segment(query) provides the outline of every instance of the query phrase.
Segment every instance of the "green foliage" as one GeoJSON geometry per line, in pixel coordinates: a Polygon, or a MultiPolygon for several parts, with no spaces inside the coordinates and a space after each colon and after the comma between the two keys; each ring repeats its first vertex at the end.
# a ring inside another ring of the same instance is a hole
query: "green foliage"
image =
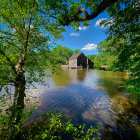
{"type": "Polygon", "coordinates": [[[94,62],[94,60],[97,55],[87,55],[87,58],[94,62]]]}
{"type": "MultiPolygon", "coordinates": [[[[24,110],[22,114],[22,117],[18,123],[19,124],[15,124],[11,118],[12,117],[12,113],[11,110],[13,106],[8,107],[10,108],[4,113],[3,111],[5,110],[0,109],[0,136],[1,140],[23,139],[27,140],[30,139],[28,140],[36,139],[34,140],[49,139],[64,139],[68,138],[77,139],[88,139],[90,138],[95,139],[99,139],[99,138],[95,136],[96,132],[99,131],[100,127],[95,127],[94,129],[91,125],[91,127],[87,129],[85,123],[84,125],[76,126],[72,123],[73,122],[67,118],[69,117],[64,116],[60,113],[54,113],[54,111],[52,111],[43,115],[42,116],[42,121],[36,121],[32,124],[29,127],[28,125],[21,128],[23,125],[26,119],[32,115],[35,108],[39,107],[34,105],[32,108],[31,106],[28,110],[28,106],[26,105],[24,110]]],[[[5,94],[2,94],[0,99],[1,103],[1,106],[5,107],[7,105],[5,101],[5,94]]]]}
{"type": "Polygon", "coordinates": [[[70,49],[66,47],[60,46],[62,45],[57,45],[51,52],[52,59],[50,60],[52,60],[51,63],[55,65],[60,64],[68,64],[69,59],[72,55],[73,54],[73,50],[70,49]]]}
{"type": "Polygon", "coordinates": [[[25,120],[29,117],[30,117],[33,112],[33,110],[37,108],[39,106],[33,106],[29,108],[31,109],[27,109],[26,107],[27,107],[25,104],[25,110],[23,111],[22,116],[17,124],[15,124],[13,119],[12,118],[12,112],[13,106],[9,105],[7,101],[6,103],[6,93],[5,95],[2,91],[1,93],[0,98],[0,107],[3,109],[0,109],[0,136],[1,140],[10,140],[15,139],[15,138],[20,132],[25,120]],[[9,109],[6,109],[7,108],[9,109]]]}
{"type": "MultiPolygon", "coordinates": [[[[81,16],[82,15],[78,15],[79,11],[79,10],[83,5],[82,1],[76,1],[70,0],[72,1],[66,0],[56,0],[54,1],[50,0],[46,0],[40,3],[42,4],[40,5],[44,6],[44,9],[43,9],[47,14],[50,17],[55,17],[55,20],[57,16],[57,19],[61,22],[57,24],[60,25],[67,25],[67,26],[69,25],[76,29],[79,27],[80,23],[80,22],[77,21],[69,22],[69,19],[73,17],[81,16]]],[[[89,21],[85,21],[82,23],[86,26],[89,25],[89,21]]]]}
{"type": "Polygon", "coordinates": [[[121,67],[123,67],[124,71],[126,68],[131,74],[129,82],[129,88],[131,92],[138,93],[139,95],[140,91],[140,68],[139,70],[140,64],[140,41],[140,26],[139,18],[140,14],[139,9],[139,1],[137,0],[130,1],[128,0],[123,1],[125,8],[122,8],[122,10],[117,11],[117,9],[114,10],[114,12],[110,10],[109,14],[113,17],[114,20],[112,25],[109,30],[110,36],[114,36],[116,39],[119,38],[123,38],[124,42],[125,42],[123,47],[120,48],[120,52],[118,57],[118,61],[116,64],[116,66],[121,67]]]}
{"type": "Polygon", "coordinates": [[[95,134],[98,130],[99,132],[100,127],[93,128],[92,126],[88,129],[87,130],[85,124],[83,125],[78,126],[74,126],[74,124],[70,121],[72,120],[65,119],[67,118],[61,115],[63,114],[59,113],[55,114],[56,113],[50,112],[43,115],[43,121],[41,122],[34,122],[34,123],[29,129],[28,127],[26,131],[26,127],[24,132],[23,130],[20,136],[21,139],[33,139],[37,140],[44,139],[71,139],[69,138],[74,139],[87,139],[87,140],[92,138],[93,139],[100,139],[97,137],[95,137],[95,134]]]}
{"type": "MultiPolygon", "coordinates": [[[[5,113],[3,109],[0,109],[0,136],[1,140],[23,139],[27,140],[30,139],[28,140],[36,139],[34,140],[49,139],[64,139],[68,138],[77,139],[90,139],[88,138],[96,139],[100,139],[97,137],[95,137],[96,132],[99,131],[100,127],[96,127],[94,128],[91,126],[88,130],[85,125],[85,124],[80,126],[76,126],[72,123],[73,122],[67,118],[69,117],[64,116],[60,113],[54,113],[54,111],[52,111],[43,115],[42,116],[41,123],[40,121],[36,121],[32,124],[26,128],[26,126],[22,127],[26,119],[32,115],[34,110],[35,109],[39,106],[35,105],[31,107],[30,106],[29,110],[27,105],[25,105],[25,108],[19,121],[17,125],[17,122],[16,125],[12,119],[12,114],[11,109],[12,111],[13,106],[9,106],[9,108],[5,113]]],[[[4,93],[0,96],[1,106],[1,107],[5,107],[9,105],[5,102],[5,95],[4,93]]]]}
{"type": "Polygon", "coordinates": [[[81,52],[80,49],[76,49],[74,52],[76,55],[76,53],[80,53],[81,52]]]}
{"type": "Polygon", "coordinates": [[[119,39],[113,38],[111,40],[107,40],[103,42],[101,42],[98,46],[98,48],[100,52],[100,54],[95,57],[94,62],[96,68],[100,69],[101,64],[102,65],[106,65],[107,66],[107,70],[118,71],[126,71],[130,73],[129,78],[128,82],[127,80],[128,86],[128,92],[133,93],[139,94],[140,92],[140,76],[139,78],[140,73],[139,69],[140,65],[140,55],[139,51],[138,51],[140,47],[136,39],[135,42],[136,43],[131,42],[131,44],[126,42],[127,41],[123,39],[119,39]]]}
{"type": "MultiPolygon", "coordinates": [[[[51,64],[59,62],[63,62],[67,63],[68,58],[73,52],[65,47],[63,54],[56,54],[56,59],[57,60],[53,59],[53,50],[51,54],[49,49],[50,45],[49,41],[56,40],[63,37],[64,28],[56,18],[62,20],[62,22],[66,22],[65,13],[67,13],[67,8],[69,9],[68,16],[75,16],[81,6],[81,2],[68,3],[68,1],[56,0],[58,1],[46,0],[42,1],[38,0],[24,0],[26,1],[20,0],[0,0],[0,61],[0,90],[7,85],[12,84],[15,88],[13,106],[8,108],[10,112],[10,115],[7,111],[6,117],[1,116],[1,124],[5,124],[5,131],[6,128],[10,138],[13,133],[18,133],[22,123],[20,121],[24,115],[22,117],[22,111],[24,107],[25,88],[29,85],[34,82],[40,82],[42,83],[44,75],[44,68],[51,65],[51,64]],[[64,56],[65,51],[67,51],[69,56],[64,56]],[[16,118],[21,118],[18,123],[16,118]],[[58,56],[62,55],[61,60],[58,56]],[[12,121],[12,116],[14,118],[12,121]],[[15,113],[11,113],[12,111],[15,113]]],[[[80,23],[73,22],[72,27],[77,28],[80,23]]]]}
{"type": "Polygon", "coordinates": [[[41,14],[36,10],[40,5],[36,2],[35,5],[33,0],[25,1],[24,2],[19,0],[19,1],[4,0],[0,2],[0,23],[1,21],[0,28],[0,34],[1,32],[0,39],[0,72],[1,70],[0,77],[0,84],[3,85],[9,83],[14,83],[16,75],[15,70],[15,66],[18,62],[21,56],[24,55],[25,57],[23,60],[22,67],[23,71],[28,71],[28,73],[26,77],[26,83],[31,83],[32,81],[36,81],[41,82],[42,80],[43,75],[44,67],[46,64],[46,59],[49,59],[49,44],[48,42],[52,36],[53,35],[55,40],[56,39],[62,37],[61,31],[65,31],[64,30],[49,18],[43,18],[41,14]]]}
{"type": "MultiPolygon", "coordinates": [[[[102,0],[87,1],[83,0],[78,2],[63,0],[46,0],[42,1],[30,0],[19,0],[15,1],[11,0],[0,0],[0,41],[0,85],[0,89],[6,84],[15,84],[17,75],[18,74],[14,67],[18,64],[22,65],[20,70],[24,73],[26,71],[26,84],[33,82],[41,82],[44,75],[44,67],[47,65],[62,63],[68,63],[68,59],[73,52],[65,47],[57,47],[51,53],[49,49],[50,45],[48,41],[57,39],[63,37],[62,32],[65,31],[64,27],[61,25],[70,25],[74,28],[78,28],[80,22],[73,21],[71,24],[68,20],[72,17],[80,17],[81,15],[76,16],[82,6],[86,8],[91,12],[93,12],[102,0]]],[[[117,70],[121,71],[128,70],[131,74],[129,84],[129,90],[134,92],[139,93],[140,81],[140,47],[139,40],[140,42],[139,9],[139,4],[138,0],[120,0],[119,2],[108,8],[109,19],[108,19],[102,23],[106,25],[110,25],[108,32],[110,34],[108,39],[98,47],[100,51],[100,55],[95,57],[94,61],[97,67],[100,65],[108,65],[109,70],[117,70]]],[[[84,128],[81,126],[81,130],[78,130],[69,122],[62,126],[62,130],[60,123],[57,122],[60,116],[59,115],[56,117],[52,115],[49,120],[49,125],[46,124],[41,126],[44,129],[36,129],[39,130],[35,133],[31,133],[30,137],[34,137],[34,135],[42,139],[49,138],[53,139],[57,137],[54,133],[58,133],[62,134],[59,128],[63,132],[72,133],[75,139],[89,139],[91,132],[95,132],[92,129],[86,132],[86,134],[82,132],[84,128]],[[57,124],[59,129],[57,129],[57,124]]],[[[11,114],[7,113],[3,118],[2,110],[0,110],[0,116],[1,120],[0,127],[4,127],[3,131],[7,130],[8,137],[12,139],[20,130],[23,121],[19,121],[16,125],[11,119],[11,114]]],[[[84,22],[84,25],[88,25],[90,22],[84,22]]],[[[6,103],[2,100],[3,105],[6,103]]],[[[36,125],[33,127],[38,128],[37,126],[36,125]]],[[[9,109],[13,109],[10,106],[9,109]]],[[[60,139],[59,135],[57,139],[60,139]]]]}
{"type": "Polygon", "coordinates": [[[94,60],[95,66],[95,67],[99,69],[101,65],[106,65],[108,70],[117,71],[122,71],[122,70],[118,68],[120,67],[116,67],[115,64],[116,63],[118,59],[118,55],[120,52],[120,48],[124,46],[124,41],[122,40],[117,40],[115,43],[114,38],[113,38],[109,40],[105,40],[104,42],[99,43],[97,47],[99,52],[99,55],[96,56],[94,60]]]}
{"type": "Polygon", "coordinates": [[[107,11],[109,15],[108,19],[102,23],[106,26],[110,25],[109,26],[109,29],[107,31],[109,34],[108,38],[98,46],[100,53],[100,54],[97,58],[98,63],[107,65],[109,70],[120,71],[128,71],[130,74],[131,72],[130,77],[128,81],[128,88],[129,92],[132,92],[138,94],[140,93],[140,42],[140,26],[139,18],[140,14],[139,7],[139,1],[137,0],[129,1],[131,0],[125,0],[114,4],[113,6],[108,8],[107,11]],[[104,60],[104,62],[103,63],[98,59],[104,60]]]}

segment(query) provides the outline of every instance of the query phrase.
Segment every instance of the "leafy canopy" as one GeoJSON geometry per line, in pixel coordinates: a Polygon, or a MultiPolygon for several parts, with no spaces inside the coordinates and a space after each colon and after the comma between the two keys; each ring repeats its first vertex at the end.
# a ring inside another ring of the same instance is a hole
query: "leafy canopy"
{"type": "Polygon", "coordinates": [[[51,52],[51,55],[53,59],[53,62],[52,63],[56,64],[54,65],[59,64],[68,64],[69,59],[72,55],[73,54],[73,50],[70,49],[66,47],[64,47],[58,44],[51,52]]]}

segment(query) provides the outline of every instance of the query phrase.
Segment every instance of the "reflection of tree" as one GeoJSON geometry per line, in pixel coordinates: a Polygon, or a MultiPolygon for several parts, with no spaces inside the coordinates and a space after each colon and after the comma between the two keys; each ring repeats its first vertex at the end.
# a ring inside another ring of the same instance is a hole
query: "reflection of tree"
{"type": "MultiPolygon", "coordinates": [[[[114,139],[112,140],[119,139],[136,139],[136,131],[138,131],[140,127],[135,122],[136,117],[140,117],[140,114],[138,114],[140,111],[139,107],[140,103],[135,105],[130,102],[129,98],[123,95],[118,94],[116,93],[120,93],[119,89],[114,90],[118,87],[119,79],[121,83],[122,82],[123,74],[118,73],[108,72],[100,71],[92,71],[86,78],[86,75],[88,71],[84,70],[70,69],[72,70],[64,70],[54,74],[53,77],[54,82],[59,85],[71,84],[65,88],[60,88],[49,90],[44,94],[41,99],[42,103],[41,107],[34,113],[43,113],[54,108],[61,112],[70,114],[72,119],[78,124],[86,122],[88,125],[93,125],[97,126],[98,125],[102,126],[102,130],[99,132],[103,139],[114,139]],[[88,83],[88,82],[92,84],[100,82],[100,79],[103,79],[104,83],[100,85],[102,86],[110,92],[109,97],[108,94],[97,89],[86,85],[85,82],[88,83]],[[81,84],[80,82],[69,84],[74,80],[83,80],[85,76],[86,80],[81,84]],[[105,84],[106,80],[110,82],[110,86],[105,84]],[[99,81],[95,81],[96,79],[99,77],[99,81]],[[117,74],[120,76],[117,79],[117,74]],[[91,79],[95,78],[94,82],[91,79]],[[113,83],[115,86],[113,88],[113,83]],[[115,81],[117,81],[115,85],[115,81]],[[136,127],[133,126],[136,125],[136,127]]],[[[138,118],[137,119],[139,122],[138,118]]]]}
{"type": "Polygon", "coordinates": [[[52,75],[53,79],[53,80],[57,86],[62,86],[67,85],[71,83],[72,79],[69,75],[69,71],[67,70],[61,70],[63,71],[58,71],[52,75]]]}
{"type": "Polygon", "coordinates": [[[115,93],[115,95],[123,92],[124,92],[125,86],[123,79],[126,77],[126,74],[122,72],[118,72],[104,71],[96,71],[96,73],[98,76],[97,88],[100,90],[106,91],[110,96],[114,96],[115,93]]]}
{"type": "Polygon", "coordinates": [[[68,70],[64,70],[57,72],[53,74],[53,79],[56,85],[59,86],[64,86],[70,84],[71,82],[77,80],[75,81],[79,80],[77,81],[81,81],[85,78],[87,71],[88,70],[81,69],[83,70],[79,69],[70,69],[68,70]]]}
{"type": "Polygon", "coordinates": [[[122,96],[117,95],[117,96],[112,97],[108,103],[104,96],[100,96],[99,100],[96,103],[96,100],[92,101],[95,102],[89,106],[88,107],[86,111],[86,108],[82,115],[83,119],[88,120],[93,123],[102,127],[102,130],[97,134],[100,135],[103,139],[108,140],[125,140],[125,139],[129,140],[129,139],[133,140],[138,139],[137,132],[140,132],[140,108],[139,110],[140,103],[136,105],[132,104],[128,98],[122,95],[122,96]],[[103,100],[102,100],[104,97],[104,103],[103,100]]]}
{"type": "Polygon", "coordinates": [[[83,81],[84,78],[86,77],[87,71],[86,69],[71,69],[70,71],[69,69],[69,74],[72,79],[74,80],[83,81]]]}
{"type": "Polygon", "coordinates": [[[127,97],[123,96],[118,96],[118,95],[116,96],[110,100],[112,105],[111,111],[114,115],[115,113],[115,125],[105,125],[105,129],[103,137],[106,139],[113,139],[115,138],[116,140],[119,139],[125,139],[129,140],[130,139],[134,139],[132,140],[138,139],[137,132],[139,131],[140,125],[139,123],[138,125],[140,113],[138,110],[138,104],[136,105],[132,104],[127,97]]]}

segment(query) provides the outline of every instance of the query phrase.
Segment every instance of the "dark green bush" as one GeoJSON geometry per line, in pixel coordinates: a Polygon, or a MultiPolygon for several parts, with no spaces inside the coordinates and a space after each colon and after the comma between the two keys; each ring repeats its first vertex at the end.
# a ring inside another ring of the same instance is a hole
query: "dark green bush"
{"type": "Polygon", "coordinates": [[[54,114],[56,113],[50,112],[48,113],[47,113],[42,116],[43,118],[44,119],[40,122],[34,122],[31,127],[27,129],[27,128],[22,131],[21,132],[19,136],[20,139],[32,140],[32,139],[36,140],[49,139],[47,140],[68,139],[66,140],[71,139],[76,140],[76,139],[80,140],[86,139],[84,140],[93,139],[100,139],[100,138],[95,136],[96,132],[99,131],[100,128],[99,127],[93,128],[92,126],[88,129],[86,129],[86,125],[75,126],[71,121],[72,120],[69,120],[60,113],[54,114]]]}

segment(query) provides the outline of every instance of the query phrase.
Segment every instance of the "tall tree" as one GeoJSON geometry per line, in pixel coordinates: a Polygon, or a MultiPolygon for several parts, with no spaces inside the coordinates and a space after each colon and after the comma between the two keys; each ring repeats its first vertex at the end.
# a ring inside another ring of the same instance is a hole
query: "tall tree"
{"type": "Polygon", "coordinates": [[[105,26],[109,26],[107,33],[109,33],[109,35],[106,41],[104,42],[108,43],[111,39],[113,41],[111,46],[107,50],[111,52],[110,53],[117,55],[117,59],[114,62],[114,67],[118,68],[117,69],[122,71],[127,70],[131,73],[129,84],[130,89],[132,89],[132,91],[136,93],[140,93],[140,68],[139,70],[140,64],[140,43],[139,45],[140,39],[140,24],[139,20],[140,14],[140,2],[137,0],[124,0],[126,1],[121,1],[121,3],[116,3],[110,7],[108,9],[109,18],[102,22],[101,24],[104,24],[105,26]]]}
{"type": "Polygon", "coordinates": [[[51,56],[54,58],[52,60],[54,61],[52,63],[56,64],[54,65],[59,64],[68,64],[68,59],[69,61],[70,56],[72,56],[73,52],[74,51],[66,47],[64,47],[58,44],[51,52],[51,56]]]}
{"type": "Polygon", "coordinates": [[[0,23],[1,21],[0,28],[0,33],[1,31],[0,40],[1,40],[0,45],[0,65],[1,65],[0,69],[2,73],[0,73],[0,82],[1,86],[6,84],[10,84],[14,85],[15,89],[13,109],[13,114],[12,112],[13,120],[17,123],[20,118],[24,107],[25,85],[29,82],[40,79],[40,75],[42,75],[43,71],[42,69],[45,61],[42,61],[45,54],[47,59],[46,51],[48,51],[48,41],[51,39],[57,39],[62,37],[62,33],[64,30],[63,26],[68,25],[75,27],[79,27],[79,21],[83,21],[90,20],[98,16],[102,12],[109,6],[118,0],[107,0],[97,1],[99,0],[91,1],[84,1],[84,0],[77,2],[65,0],[58,0],[54,1],[50,0],[42,0],[44,1],[32,0],[0,0],[0,23]],[[81,7],[85,5],[85,9],[81,7]],[[89,13],[86,9],[90,9],[89,13]],[[26,71],[26,76],[24,75],[26,71]],[[84,14],[84,16],[81,15],[84,14]]]}
{"type": "Polygon", "coordinates": [[[80,53],[81,52],[80,49],[76,49],[74,52],[76,55],[76,53],[80,53]]]}
{"type": "Polygon", "coordinates": [[[52,35],[56,38],[61,37],[62,28],[59,26],[49,18],[44,19],[40,13],[36,9],[40,6],[36,0],[26,0],[24,1],[20,0],[16,1],[10,0],[0,0],[0,23],[1,21],[0,28],[0,34],[1,32],[0,39],[0,66],[1,64],[0,71],[1,71],[0,76],[0,86],[7,85],[12,85],[15,87],[14,100],[12,112],[12,117],[16,124],[18,122],[21,116],[24,105],[24,101],[26,84],[31,83],[31,81],[37,81],[41,80],[40,76],[43,75],[43,66],[45,61],[43,61],[46,56],[47,59],[48,45],[48,41],[52,35]],[[24,76],[26,71],[26,77],[24,76]]]}

